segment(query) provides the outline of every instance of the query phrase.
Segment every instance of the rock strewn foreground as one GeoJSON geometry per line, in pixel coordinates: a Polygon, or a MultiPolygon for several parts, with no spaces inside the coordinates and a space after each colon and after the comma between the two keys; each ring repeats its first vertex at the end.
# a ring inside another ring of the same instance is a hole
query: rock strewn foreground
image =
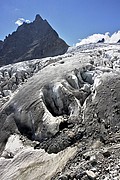
{"type": "MultiPolygon", "coordinates": [[[[120,129],[119,114],[120,109],[119,104],[120,90],[120,56],[119,45],[98,45],[95,44],[73,48],[65,55],[58,58],[53,62],[44,66],[39,71],[35,72],[15,91],[11,91],[11,96],[9,100],[9,93],[8,98],[5,103],[1,104],[0,121],[0,146],[2,159],[1,169],[4,169],[8,158],[13,158],[9,161],[12,166],[6,166],[5,172],[12,172],[11,168],[19,153],[24,153],[24,147],[31,146],[35,149],[31,151],[36,154],[36,150],[43,148],[46,152],[46,160],[49,152],[49,154],[56,153],[55,157],[64,151],[69,147],[77,149],[71,156],[72,159],[65,159],[64,167],[59,170],[59,172],[55,170],[50,179],[105,179],[119,179],[119,167],[120,163],[119,154],[120,129]],[[19,138],[15,141],[10,140],[12,133],[19,138]],[[18,146],[13,149],[9,147],[12,142],[14,144],[18,143],[18,146]],[[19,139],[21,139],[22,143],[19,143],[19,139]],[[5,143],[9,141],[9,146],[5,143]]],[[[21,175],[22,179],[31,179],[35,177],[29,175],[28,171],[25,168],[21,175]]],[[[41,177],[42,171],[41,171],[36,179],[42,179],[41,177]]],[[[1,72],[4,68],[8,72],[9,67],[2,67],[1,72]]],[[[32,169],[36,169],[36,165],[32,164],[32,169]]],[[[16,169],[15,177],[17,177],[18,169],[16,169]]],[[[20,166],[19,157],[18,159],[18,167],[20,166]]],[[[37,151],[39,154],[42,150],[37,151]]],[[[51,161],[50,166],[53,165],[51,161]]],[[[4,180],[6,178],[2,175],[4,180]]],[[[1,97],[2,100],[5,97],[1,97]]],[[[0,91],[4,92],[3,89],[0,91]]],[[[23,166],[25,162],[21,165],[23,166]]]]}

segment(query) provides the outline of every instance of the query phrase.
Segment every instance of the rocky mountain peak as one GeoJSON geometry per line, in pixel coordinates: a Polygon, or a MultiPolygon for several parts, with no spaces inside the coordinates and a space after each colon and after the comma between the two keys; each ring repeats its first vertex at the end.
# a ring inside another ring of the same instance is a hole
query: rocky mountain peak
{"type": "Polygon", "coordinates": [[[42,17],[38,14],[37,14],[35,18],[35,21],[43,21],[42,17]]]}
{"type": "Polygon", "coordinates": [[[17,28],[17,30],[7,37],[4,41],[0,46],[0,66],[13,63],[27,60],[36,59],[52,56],[60,55],[65,53],[67,51],[68,47],[68,45],[60,38],[56,32],[50,25],[47,21],[42,19],[40,15],[37,14],[34,21],[28,24],[27,23],[23,23],[22,25],[17,28]]]}

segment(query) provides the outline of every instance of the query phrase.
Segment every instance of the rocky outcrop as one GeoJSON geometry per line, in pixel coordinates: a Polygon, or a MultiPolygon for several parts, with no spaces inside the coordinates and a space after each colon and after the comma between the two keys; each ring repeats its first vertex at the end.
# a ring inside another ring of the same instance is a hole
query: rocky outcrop
{"type": "Polygon", "coordinates": [[[105,41],[105,39],[103,38],[96,43],[104,43],[105,41]]]}
{"type": "Polygon", "coordinates": [[[120,41],[119,39],[117,43],[120,43],[120,41]]]}
{"type": "MultiPolygon", "coordinates": [[[[52,180],[65,179],[82,179],[80,180],[89,179],[119,179],[119,172],[120,152],[119,154],[120,130],[119,116],[120,78],[120,58],[119,45],[114,45],[93,44],[70,49],[65,55],[40,61],[42,66],[39,65],[39,60],[19,63],[12,66],[12,70],[19,67],[19,72],[24,74],[23,67],[26,73],[30,72],[30,76],[24,82],[19,84],[15,91],[11,91],[11,95],[5,96],[9,98],[6,102],[1,105],[0,118],[0,148],[1,158],[0,163],[1,171],[0,171],[2,179],[6,177],[18,177],[20,175],[20,179],[29,179],[34,177],[40,179],[48,178],[50,170],[52,172],[50,179],[52,180]],[[65,164],[59,168],[58,163],[62,156],[65,160],[65,164]],[[69,159],[70,155],[68,151],[68,147],[72,147],[72,159],[69,159]],[[41,166],[41,152],[44,152],[42,156],[45,157],[44,162],[41,166]],[[14,172],[11,169],[16,166],[16,161],[18,165],[14,172]],[[47,160],[47,167],[45,159],[48,160],[50,158],[50,165],[47,160]],[[62,152],[68,152],[67,156],[62,152]],[[54,154],[55,160],[51,160],[54,154]],[[23,161],[25,157],[27,157],[27,161],[23,161]],[[35,69],[31,72],[30,67],[35,69]],[[54,161],[57,165],[53,168],[54,164],[54,161]],[[32,148],[26,149],[28,146],[32,148]],[[36,152],[38,159],[36,160],[36,152]],[[60,170],[56,171],[56,167],[60,170]],[[42,176],[42,172],[46,173],[42,176]],[[37,166],[35,161],[37,161],[37,166]]],[[[5,66],[0,69],[3,73],[5,71],[2,81],[6,81],[8,74],[5,72],[11,72],[10,66],[5,66]]],[[[9,78],[11,78],[11,73],[9,73],[9,78]]],[[[1,97],[2,101],[5,97],[1,97]]]]}
{"type": "Polygon", "coordinates": [[[39,16],[41,15],[36,15],[36,16],[35,20],[31,23],[28,24],[24,22],[21,26],[18,27],[17,31],[14,32],[10,35],[8,35],[0,47],[0,65],[4,65],[14,63],[16,62],[40,58],[47,57],[64,54],[67,50],[68,49],[68,45],[61,39],[60,39],[58,35],[55,31],[49,24],[46,20],[44,20],[39,16]]]}

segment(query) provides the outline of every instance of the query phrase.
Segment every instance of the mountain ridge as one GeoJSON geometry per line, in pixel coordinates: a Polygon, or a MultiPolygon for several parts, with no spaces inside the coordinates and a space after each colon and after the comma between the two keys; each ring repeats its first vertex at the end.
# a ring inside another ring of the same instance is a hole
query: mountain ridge
{"type": "Polygon", "coordinates": [[[67,51],[68,47],[64,40],[61,39],[57,33],[50,25],[47,21],[48,20],[43,20],[40,15],[36,15],[36,17],[34,21],[30,23],[25,23],[25,22],[20,26],[18,27],[16,31],[11,34],[12,35],[9,34],[4,41],[0,43],[0,65],[5,65],[17,62],[33,59],[41,58],[46,57],[59,55],[63,54],[67,51]]]}

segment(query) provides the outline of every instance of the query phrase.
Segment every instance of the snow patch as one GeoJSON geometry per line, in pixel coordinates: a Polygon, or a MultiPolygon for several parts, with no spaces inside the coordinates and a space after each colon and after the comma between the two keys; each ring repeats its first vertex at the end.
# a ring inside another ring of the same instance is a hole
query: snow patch
{"type": "Polygon", "coordinates": [[[107,32],[104,34],[95,34],[91,35],[86,38],[81,40],[80,42],[75,45],[78,46],[85,44],[96,43],[102,40],[103,38],[104,40],[104,42],[107,43],[117,43],[120,39],[120,31],[119,31],[117,32],[116,32],[110,36],[110,34],[111,33],[107,32]]]}
{"type": "Polygon", "coordinates": [[[16,134],[17,135],[12,135],[9,137],[4,150],[2,154],[3,158],[6,154],[7,153],[13,153],[11,154],[15,155],[19,152],[25,148],[21,140],[20,141],[20,136],[16,134]]]}

